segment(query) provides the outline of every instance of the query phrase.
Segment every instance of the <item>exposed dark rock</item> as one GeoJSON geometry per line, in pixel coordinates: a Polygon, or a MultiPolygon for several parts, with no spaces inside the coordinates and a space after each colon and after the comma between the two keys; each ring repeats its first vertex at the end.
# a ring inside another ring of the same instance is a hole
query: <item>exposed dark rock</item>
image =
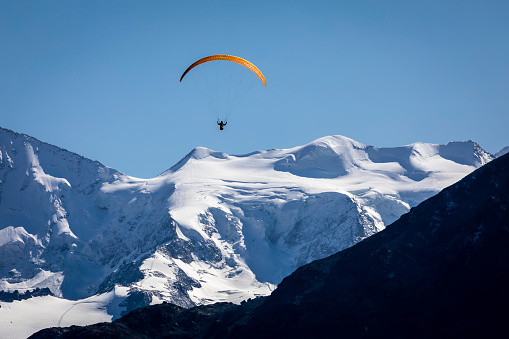
{"type": "Polygon", "coordinates": [[[119,306],[125,307],[125,311],[122,311],[121,315],[125,315],[131,311],[143,307],[148,306],[152,300],[152,296],[146,291],[138,290],[134,290],[129,293],[127,298],[121,302],[119,306]]]}
{"type": "Polygon", "coordinates": [[[25,300],[34,297],[44,296],[48,295],[52,295],[52,294],[49,288],[36,288],[33,290],[28,290],[22,293],[21,293],[17,290],[11,292],[5,291],[0,291],[0,301],[9,302],[11,302],[15,300],[25,300]]]}
{"type": "Polygon", "coordinates": [[[98,289],[98,293],[104,293],[112,290],[115,286],[117,284],[124,286],[129,286],[129,284],[142,280],[144,276],[142,272],[140,272],[139,268],[145,257],[143,257],[140,259],[135,261],[127,262],[123,264],[115,271],[107,277],[104,280],[101,284],[98,289]]]}

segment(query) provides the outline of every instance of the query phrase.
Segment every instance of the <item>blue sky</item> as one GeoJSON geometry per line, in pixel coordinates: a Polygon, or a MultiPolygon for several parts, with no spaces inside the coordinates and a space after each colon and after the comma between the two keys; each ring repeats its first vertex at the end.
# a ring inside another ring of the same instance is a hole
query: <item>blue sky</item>
{"type": "Polygon", "coordinates": [[[10,1],[0,0],[0,126],[29,135],[103,163],[129,175],[147,178],[155,176],[172,166],[195,147],[201,146],[230,154],[243,154],[258,150],[298,146],[327,135],[343,135],[365,144],[382,147],[397,146],[418,142],[442,143],[472,139],[493,154],[509,143],[509,1],[504,1],[254,1],[250,2],[228,1],[10,1]],[[188,83],[178,81],[182,73],[194,60],[212,54],[232,54],[251,60],[267,77],[267,87],[256,86],[230,118],[224,132],[219,130],[208,106],[188,83]]]}

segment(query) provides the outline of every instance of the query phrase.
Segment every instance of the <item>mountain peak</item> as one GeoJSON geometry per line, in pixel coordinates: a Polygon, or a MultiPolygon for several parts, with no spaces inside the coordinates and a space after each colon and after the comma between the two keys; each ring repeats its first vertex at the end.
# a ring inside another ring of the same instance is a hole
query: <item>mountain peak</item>
{"type": "Polygon", "coordinates": [[[220,152],[217,152],[207,148],[203,147],[196,147],[189,153],[190,157],[191,158],[199,160],[210,156],[219,159],[227,159],[228,155],[224,153],[220,152]]]}
{"type": "Polygon", "coordinates": [[[229,154],[214,151],[210,149],[203,147],[196,147],[177,163],[168,170],[163,173],[159,176],[178,171],[191,160],[199,160],[204,159],[208,157],[212,157],[218,159],[227,159],[229,154]]]}
{"type": "Polygon", "coordinates": [[[336,178],[345,175],[354,167],[359,163],[367,159],[364,151],[366,146],[349,138],[338,135],[333,135],[317,139],[308,144],[287,150],[288,155],[275,163],[274,169],[278,171],[288,172],[298,176],[310,178],[336,178]]]}
{"type": "Polygon", "coordinates": [[[310,143],[311,144],[323,144],[328,146],[332,148],[341,147],[348,147],[359,148],[361,149],[366,147],[365,145],[358,142],[350,138],[340,135],[332,135],[330,136],[322,137],[315,140],[310,143]]]}

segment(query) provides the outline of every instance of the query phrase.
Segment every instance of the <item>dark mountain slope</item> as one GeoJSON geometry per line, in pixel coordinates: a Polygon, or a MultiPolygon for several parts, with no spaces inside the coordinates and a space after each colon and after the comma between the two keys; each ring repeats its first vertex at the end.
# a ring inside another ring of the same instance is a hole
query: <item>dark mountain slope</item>
{"type": "Polygon", "coordinates": [[[509,310],[509,250],[509,154],[487,164],[462,180],[422,203],[381,232],[348,249],[327,258],[303,266],[283,281],[270,297],[254,300],[241,305],[219,304],[186,310],[167,304],[139,309],[112,323],[80,327],[47,329],[36,334],[33,338],[42,338],[107,336],[158,337],[276,338],[287,337],[398,338],[421,338],[496,337],[505,331],[509,310]]]}

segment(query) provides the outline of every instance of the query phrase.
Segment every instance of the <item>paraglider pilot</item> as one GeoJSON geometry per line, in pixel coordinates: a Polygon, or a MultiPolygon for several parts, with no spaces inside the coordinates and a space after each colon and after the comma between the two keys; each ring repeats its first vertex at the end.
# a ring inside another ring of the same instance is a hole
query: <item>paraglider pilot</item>
{"type": "Polygon", "coordinates": [[[217,124],[220,126],[220,130],[223,130],[225,125],[227,125],[227,121],[224,122],[222,121],[219,122],[218,120],[217,124]]]}

